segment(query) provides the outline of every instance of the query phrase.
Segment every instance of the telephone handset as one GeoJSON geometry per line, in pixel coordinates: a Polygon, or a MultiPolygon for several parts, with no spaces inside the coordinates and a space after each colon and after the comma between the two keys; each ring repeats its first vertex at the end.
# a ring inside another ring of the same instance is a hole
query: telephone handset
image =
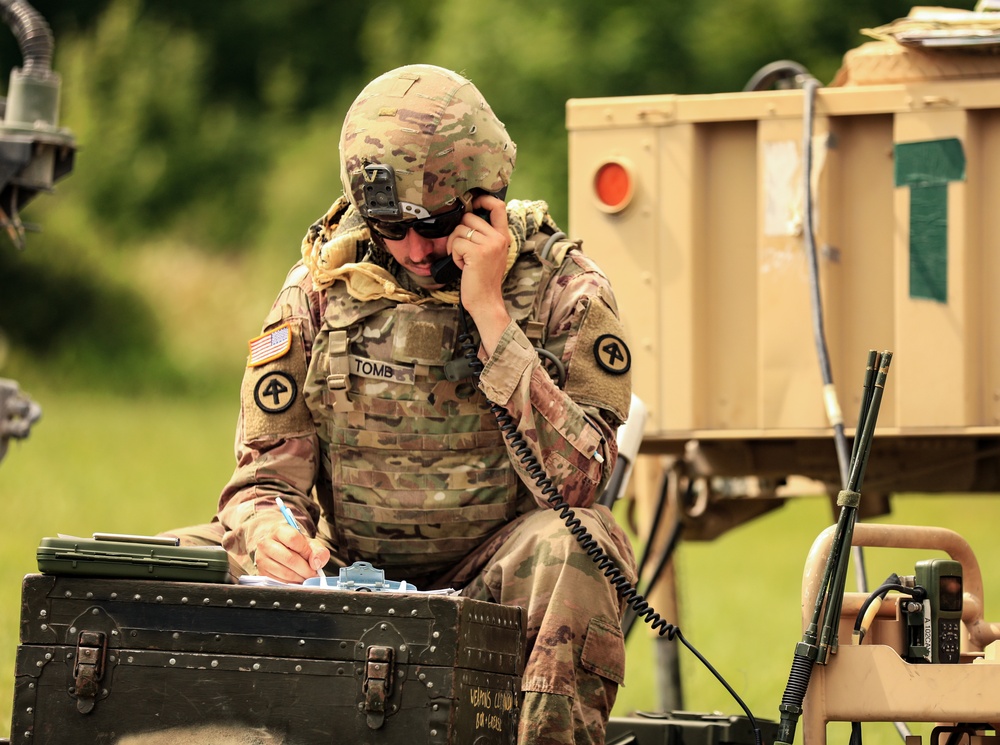
{"type": "Polygon", "coordinates": [[[461,275],[461,271],[450,255],[449,255],[435,261],[432,265],[431,270],[432,277],[438,284],[447,285],[457,280],[461,275]]]}
{"type": "MultiPolygon", "coordinates": [[[[459,279],[461,275],[461,269],[459,269],[450,254],[436,261],[432,264],[431,271],[432,276],[437,283],[445,285],[453,282],[459,279]]],[[[477,208],[473,210],[473,214],[475,214],[490,223],[490,211],[482,208],[477,208]]]]}

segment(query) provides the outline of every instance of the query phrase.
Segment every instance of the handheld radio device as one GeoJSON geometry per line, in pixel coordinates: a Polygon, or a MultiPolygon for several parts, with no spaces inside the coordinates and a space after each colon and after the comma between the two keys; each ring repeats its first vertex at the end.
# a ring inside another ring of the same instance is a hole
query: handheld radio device
{"type": "Polygon", "coordinates": [[[957,561],[941,559],[919,561],[916,565],[915,584],[926,589],[926,597],[921,604],[913,601],[907,604],[907,661],[951,664],[959,662],[960,648],[960,626],[963,604],[963,588],[962,565],[957,561]]]}

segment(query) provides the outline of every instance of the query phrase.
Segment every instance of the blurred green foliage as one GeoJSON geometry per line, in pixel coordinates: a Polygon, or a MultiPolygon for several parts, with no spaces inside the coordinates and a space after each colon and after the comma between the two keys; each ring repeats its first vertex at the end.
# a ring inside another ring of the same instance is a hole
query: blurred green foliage
{"type": "MultiPolygon", "coordinates": [[[[426,62],[456,69],[477,82],[518,143],[520,157],[510,197],[547,199],[557,220],[565,224],[567,176],[565,102],[571,98],[670,93],[705,93],[740,90],[758,68],[779,58],[798,61],[823,82],[832,79],[844,52],[866,40],[858,31],[906,15],[910,5],[900,0],[845,0],[836,3],[805,0],[708,0],[695,4],[674,0],[560,0],[480,4],[458,1],[377,0],[364,4],[306,0],[222,0],[91,0],[87,3],[35,0],[33,5],[52,27],[55,44],[53,67],[62,76],[62,125],[73,133],[79,145],[74,173],[26,209],[26,219],[42,225],[42,233],[30,235],[25,254],[0,246],[0,324],[10,343],[12,364],[35,364],[101,338],[99,353],[70,355],[81,366],[114,364],[124,378],[156,381],[215,369],[191,362],[200,352],[195,344],[181,361],[166,348],[163,324],[179,315],[161,307],[173,296],[149,298],[135,258],[151,251],[183,250],[205,257],[230,257],[248,292],[264,271],[275,272],[267,291],[276,290],[281,270],[295,261],[300,235],[340,192],[336,148],[342,114],[361,86],[377,74],[403,63],[426,62]]],[[[22,62],[14,36],[0,33],[0,70],[8,71],[22,62]]]]}

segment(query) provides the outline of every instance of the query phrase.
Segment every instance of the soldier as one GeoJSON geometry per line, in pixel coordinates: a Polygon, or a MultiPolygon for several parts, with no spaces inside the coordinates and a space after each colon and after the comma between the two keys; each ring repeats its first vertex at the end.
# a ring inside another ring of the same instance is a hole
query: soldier
{"type": "Polygon", "coordinates": [[[595,504],[618,456],[615,437],[630,404],[629,358],[611,288],[603,272],[558,230],[543,201],[503,201],[515,162],[515,145],[474,84],[449,70],[414,64],[380,75],[361,92],[347,113],[339,144],[344,195],[305,234],[301,260],[292,268],[259,336],[250,341],[236,444],[238,467],[222,492],[214,524],[174,531],[187,544],[220,543],[250,571],[293,583],[361,559],[424,590],[451,587],[470,597],[528,608],[528,645],[519,740],[523,745],[604,743],[604,728],[624,673],[623,602],[552,506],[570,505],[585,529],[631,581],[636,570],[629,542],[606,508],[595,504]],[[281,497],[301,527],[301,534],[282,518],[274,500],[281,497]],[[436,262],[452,258],[452,277],[431,273],[436,262]]]}

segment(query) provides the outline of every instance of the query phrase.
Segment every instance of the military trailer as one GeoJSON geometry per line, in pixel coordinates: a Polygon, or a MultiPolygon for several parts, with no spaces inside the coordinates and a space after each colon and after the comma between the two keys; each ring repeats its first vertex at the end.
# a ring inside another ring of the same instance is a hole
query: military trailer
{"type": "Polygon", "coordinates": [[[809,137],[813,220],[827,354],[839,406],[823,376],[815,338],[802,177],[805,97],[803,90],[572,100],[568,103],[571,227],[612,278],[631,332],[635,392],[648,408],[642,451],[680,457],[690,477],[756,476],[763,487],[795,474],[840,488],[841,480],[831,440],[833,420],[852,424],[860,403],[862,366],[868,349],[892,349],[898,363],[879,418],[879,459],[871,464],[865,499],[902,491],[1000,491],[1000,309],[996,198],[1000,183],[1000,73],[993,77],[970,77],[817,88],[809,137]]]}
{"type": "MultiPolygon", "coordinates": [[[[618,295],[633,357],[634,392],[648,409],[638,462],[654,476],[635,487],[649,524],[667,509],[683,523],[685,539],[710,539],[803,493],[824,494],[856,511],[838,537],[845,545],[892,546],[949,551],[951,564],[928,567],[917,581],[932,598],[893,593],[872,617],[880,644],[851,645],[852,626],[867,596],[837,588],[835,596],[816,602],[834,536],[822,535],[807,563],[803,591],[803,655],[812,654],[806,669],[789,674],[798,703],[782,700],[782,718],[797,719],[805,697],[806,743],[823,742],[827,721],[912,721],[952,723],[940,737],[983,737],[997,722],[997,625],[982,619],[981,576],[966,543],[952,533],[902,527],[887,532],[854,521],[890,512],[893,493],[1000,493],[1000,266],[1000,214],[1000,57],[885,38],[850,51],[834,84],[822,87],[798,64],[781,61],[739,93],[582,99],[568,101],[570,230],[607,271],[618,295]],[[866,403],[865,366],[890,351],[892,361],[860,501],[846,488],[866,403]],[[816,651],[814,609],[829,611],[842,644],[816,651]]],[[[661,611],[675,607],[669,586],[651,596],[661,611]]],[[[675,664],[673,645],[663,645],[664,665],[675,664]]],[[[790,743],[794,724],[776,739],[790,743]]]]}

